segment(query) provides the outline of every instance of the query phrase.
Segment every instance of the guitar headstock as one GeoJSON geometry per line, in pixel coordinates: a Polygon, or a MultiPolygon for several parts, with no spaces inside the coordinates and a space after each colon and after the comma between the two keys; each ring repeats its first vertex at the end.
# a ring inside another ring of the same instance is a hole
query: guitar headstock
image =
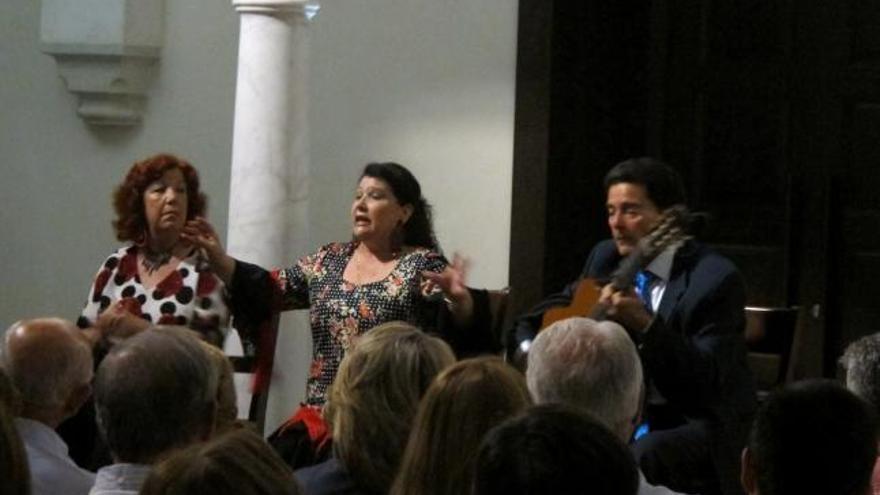
{"type": "Polygon", "coordinates": [[[687,229],[689,223],[690,213],[684,205],[677,205],[664,210],[658,222],[638,243],[637,251],[641,266],[646,265],[668,247],[678,244],[690,239],[687,229]]]}

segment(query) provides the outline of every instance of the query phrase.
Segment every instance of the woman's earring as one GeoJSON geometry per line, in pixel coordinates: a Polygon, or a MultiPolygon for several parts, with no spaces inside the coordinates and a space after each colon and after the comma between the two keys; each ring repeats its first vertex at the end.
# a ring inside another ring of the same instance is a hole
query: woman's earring
{"type": "Polygon", "coordinates": [[[147,235],[147,231],[146,227],[145,227],[141,234],[134,240],[135,245],[140,246],[145,246],[146,244],[147,235]]]}

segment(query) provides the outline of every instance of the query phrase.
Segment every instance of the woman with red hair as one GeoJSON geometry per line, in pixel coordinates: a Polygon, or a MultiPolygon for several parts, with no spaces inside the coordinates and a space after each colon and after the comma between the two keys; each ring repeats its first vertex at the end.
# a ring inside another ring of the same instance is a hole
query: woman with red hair
{"type": "Polygon", "coordinates": [[[151,324],[170,324],[187,326],[203,334],[206,340],[216,345],[221,345],[229,317],[226,292],[223,282],[208,270],[199,250],[180,236],[186,221],[205,214],[206,196],[200,191],[198,175],[192,164],[171,154],[159,154],[134,164],[114,193],[113,203],[116,214],[113,224],[118,240],[128,243],[109,256],[100,267],[89,293],[87,302],[77,323],[93,342],[123,338],[146,328],[151,324]]]}

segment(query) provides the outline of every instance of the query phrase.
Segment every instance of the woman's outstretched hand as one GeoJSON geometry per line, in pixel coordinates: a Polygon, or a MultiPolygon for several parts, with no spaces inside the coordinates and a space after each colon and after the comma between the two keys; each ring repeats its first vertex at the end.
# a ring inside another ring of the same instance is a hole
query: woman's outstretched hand
{"type": "Polygon", "coordinates": [[[227,254],[213,226],[204,217],[196,217],[185,224],[181,237],[201,250],[213,271],[225,284],[230,285],[235,268],[235,260],[227,254]]]}
{"type": "Polygon", "coordinates": [[[441,272],[422,271],[425,282],[422,293],[430,294],[438,289],[442,292],[450,310],[457,324],[465,325],[470,322],[473,311],[473,300],[466,284],[466,276],[468,264],[468,260],[456,253],[453,257],[452,263],[441,272]]]}

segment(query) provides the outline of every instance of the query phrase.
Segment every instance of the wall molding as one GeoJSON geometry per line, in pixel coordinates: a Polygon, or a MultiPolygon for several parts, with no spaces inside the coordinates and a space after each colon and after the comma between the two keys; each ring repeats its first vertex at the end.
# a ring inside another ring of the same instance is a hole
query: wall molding
{"type": "Polygon", "coordinates": [[[164,0],[78,0],[74,2],[63,0],[42,0],[40,39],[41,50],[55,59],[60,76],[69,91],[78,97],[77,113],[86,123],[103,126],[130,126],[139,124],[142,120],[149,90],[158,69],[164,31],[164,0]]]}

